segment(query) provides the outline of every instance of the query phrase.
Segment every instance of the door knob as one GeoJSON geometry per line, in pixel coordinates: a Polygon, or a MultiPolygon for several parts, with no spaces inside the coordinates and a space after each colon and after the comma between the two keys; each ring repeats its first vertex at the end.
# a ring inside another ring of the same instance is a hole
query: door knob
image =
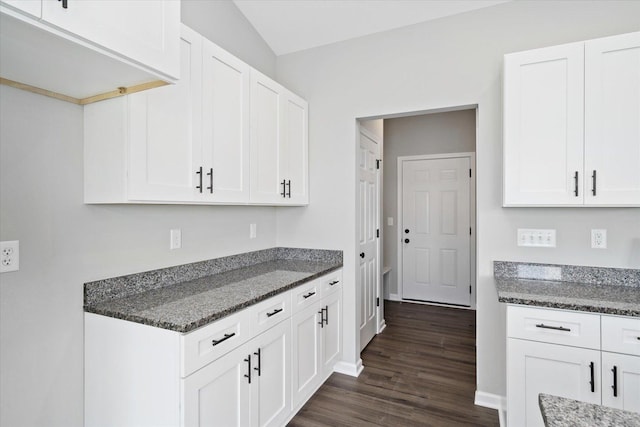
{"type": "Polygon", "coordinates": [[[405,229],[404,231],[407,235],[410,231],[409,229],[405,229]]]}
{"type": "Polygon", "coordinates": [[[363,258],[365,257],[365,253],[363,251],[361,254],[360,252],[360,257],[363,258]]]}
{"type": "Polygon", "coordinates": [[[409,238],[405,239],[404,240],[405,243],[409,243],[411,241],[408,239],[409,238]]]}

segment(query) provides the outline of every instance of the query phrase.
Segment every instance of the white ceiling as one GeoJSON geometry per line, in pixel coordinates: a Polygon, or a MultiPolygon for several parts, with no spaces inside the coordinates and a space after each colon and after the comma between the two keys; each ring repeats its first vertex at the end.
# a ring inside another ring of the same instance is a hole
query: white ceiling
{"type": "Polygon", "coordinates": [[[233,0],[236,5],[256,29],[276,54],[280,55],[405,26],[503,3],[510,0],[329,0],[233,0]]]}

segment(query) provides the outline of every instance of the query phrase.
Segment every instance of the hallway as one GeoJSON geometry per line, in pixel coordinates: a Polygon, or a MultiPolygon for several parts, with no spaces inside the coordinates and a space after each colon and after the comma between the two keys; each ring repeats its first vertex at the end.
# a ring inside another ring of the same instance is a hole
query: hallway
{"type": "Polygon", "coordinates": [[[473,404],[476,382],[475,311],[416,304],[385,301],[386,329],[373,340],[362,353],[364,369],[358,378],[334,373],[300,411],[290,423],[289,427],[334,426],[451,426],[456,425],[499,426],[497,411],[477,406],[473,404]]]}

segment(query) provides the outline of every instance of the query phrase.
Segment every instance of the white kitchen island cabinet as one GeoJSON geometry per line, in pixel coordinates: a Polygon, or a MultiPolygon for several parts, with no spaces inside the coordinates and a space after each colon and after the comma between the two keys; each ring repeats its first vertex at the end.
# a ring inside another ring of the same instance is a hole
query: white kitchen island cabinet
{"type": "Polygon", "coordinates": [[[180,78],[179,50],[180,20],[180,2],[168,0],[105,1],[99,0],[53,0],[31,1],[1,0],[0,6],[2,41],[2,77],[10,80],[74,98],[78,101],[87,99],[125,87],[134,86],[158,80],[174,82],[180,78]],[[24,54],[24,47],[28,44],[29,54],[24,54]]]}
{"type": "Polygon", "coordinates": [[[509,54],[504,57],[504,151],[503,206],[640,206],[640,32],[509,54]]]}

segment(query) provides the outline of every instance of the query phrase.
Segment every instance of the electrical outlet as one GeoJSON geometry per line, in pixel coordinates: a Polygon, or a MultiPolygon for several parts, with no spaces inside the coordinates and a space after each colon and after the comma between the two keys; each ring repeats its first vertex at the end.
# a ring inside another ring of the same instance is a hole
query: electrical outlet
{"type": "Polygon", "coordinates": [[[257,234],[257,224],[253,223],[251,223],[250,226],[250,239],[252,239],[256,238],[257,234]]]}
{"type": "Polygon", "coordinates": [[[5,241],[0,243],[0,272],[4,272],[19,271],[19,241],[5,241]]]}
{"type": "Polygon", "coordinates": [[[170,249],[172,250],[181,248],[181,229],[171,229],[170,232],[170,249]]]}
{"type": "Polygon", "coordinates": [[[607,249],[607,236],[606,229],[591,229],[591,248],[607,249]]]}

